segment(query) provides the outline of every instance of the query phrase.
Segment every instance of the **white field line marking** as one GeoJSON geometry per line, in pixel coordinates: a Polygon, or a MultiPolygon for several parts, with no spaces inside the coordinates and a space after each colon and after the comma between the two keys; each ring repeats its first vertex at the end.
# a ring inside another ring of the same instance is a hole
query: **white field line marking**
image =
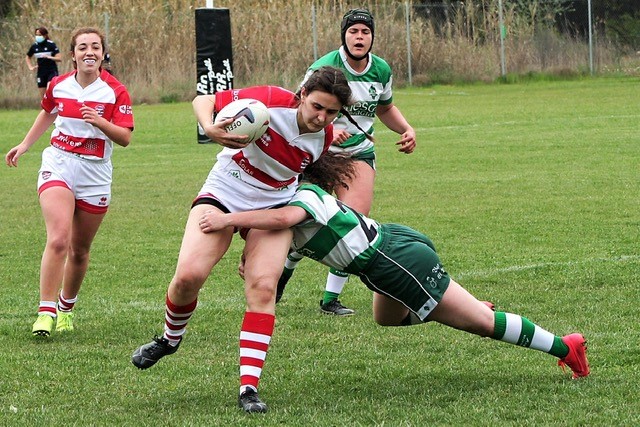
{"type": "MultiPolygon", "coordinates": [[[[592,258],[579,261],[555,262],[549,262],[524,265],[518,265],[485,270],[473,270],[465,272],[453,273],[454,280],[465,277],[485,277],[501,273],[517,272],[527,270],[549,267],[575,266],[597,262],[612,262],[617,263],[636,262],[640,261],[640,255],[621,255],[623,256],[604,258],[592,258]]],[[[159,302],[153,303],[142,301],[130,301],[125,305],[137,308],[144,311],[152,311],[161,312],[165,305],[159,302]]]]}
{"type": "Polygon", "coordinates": [[[593,258],[576,261],[556,262],[548,262],[523,265],[517,265],[499,268],[484,270],[473,270],[465,272],[457,273],[454,276],[462,277],[466,276],[479,277],[484,277],[494,275],[500,273],[516,272],[541,268],[554,267],[559,267],[576,266],[598,262],[612,262],[617,263],[636,262],[640,261],[640,256],[636,255],[621,255],[623,256],[604,258],[593,258]]]}
{"type": "MultiPolygon", "coordinates": [[[[475,123],[463,125],[439,126],[413,128],[417,132],[424,132],[438,130],[449,130],[472,129],[483,127],[510,126],[521,124],[528,124],[531,122],[525,121],[503,121],[505,122],[475,123]]],[[[629,119],[640,118],[640,115],[606,115],[602,116],[582,117],[577,117],[571,118],[575,121],[600,120],[609,119],[629,119]]],[[[383,126],[379,126],[375,131],[375,134],[381,134],[396,133],[383,126]]],[[[566,120],[564,117],[562,120],[566,120]]]]}

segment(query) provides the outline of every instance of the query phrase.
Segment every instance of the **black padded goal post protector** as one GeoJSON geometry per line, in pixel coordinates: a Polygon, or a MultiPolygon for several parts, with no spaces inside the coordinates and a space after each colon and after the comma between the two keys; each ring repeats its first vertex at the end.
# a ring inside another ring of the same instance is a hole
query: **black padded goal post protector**
{"type": "MultiPolygon", "coordinates": [[[[219,91],[233,88],[233,65],[230,14],[229,9],[223,8],[198,8],[195,10],[196,64],[197,74],[196,91],[198,95],[205,94],[214,94],[219,91]]],[[[202,129],[198,124],[198,143],[211,143],[211,140],[204,135],[202,129]]]]}

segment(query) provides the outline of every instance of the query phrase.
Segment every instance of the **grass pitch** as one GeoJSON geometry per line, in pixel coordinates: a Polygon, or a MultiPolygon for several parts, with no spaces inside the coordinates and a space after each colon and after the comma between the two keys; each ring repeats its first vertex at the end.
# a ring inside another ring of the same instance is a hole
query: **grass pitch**
{"type": "MultiPolygon", "coordinates": [[[[418,133],[418,149],[410,156],[395,151],[396,135],[377,125],[378,174],[372,216],[380,221],[405,223],[433,237],[447,271],[479,298],[494,301],[499,309],[520,314],[559,335],[580,330],[588,339],[592,376],[575,382],[561,372],[552,356],[431,324],[408,328],[380,328],[371,320],[371,293],[353,278],[340,299],[358,314],[345,319],[322,316],[317,309],[327,271],[310,260],[302,261],[278,309],[277,325],[261,382],[261,394],[271,411],[263,416],[247,416],[236,407],[238,380],[238,333],[244,309],[243,286],[235,271],[242,245],[238,239],[209,279],[180,351],[144,372],[130,364],[131,351],[162,331],[164,295],[175,265],[188,208],[212,164],[219,146],[196,144],[196,124],[189,104],[135,106],[136,131],[130,148],[115,147],[113,203],[94,244],[90,268],[76,306],[76,332],[44,340],[31,338],[30,329],[37,309],[39,262],[45,238],[35,187],[45,137],[20,160],[19,169],[0,168],[1,187],[0,300],[0,425],[343,425],[367,426],[472,425],[640,425],[640,412],[636,400],[640,368],[639,304],[640,242],[640,80],[628,78],[504,85],[445,86],[397,90],[394,99],[418,133]]],[[[0,111],[0,150],[3,155],[24,136],[37,113],[33,111],[0,111]]]]}

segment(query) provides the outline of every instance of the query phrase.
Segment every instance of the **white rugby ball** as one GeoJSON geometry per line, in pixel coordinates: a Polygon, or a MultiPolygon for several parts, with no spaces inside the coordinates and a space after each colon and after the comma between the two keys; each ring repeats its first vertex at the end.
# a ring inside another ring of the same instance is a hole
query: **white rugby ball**
{"type": "Polygon", "coordinates": [[[251,143],[260,138],[266,131],[269,125],[270,115],[266,106],[261,102],[257,100],[248,98],[234,101],[222,108],[216,115],[215,122],[219,122],[232,117],[235,120],[224,128],[229,133],[237,135],[247,135],[251,143]]]}

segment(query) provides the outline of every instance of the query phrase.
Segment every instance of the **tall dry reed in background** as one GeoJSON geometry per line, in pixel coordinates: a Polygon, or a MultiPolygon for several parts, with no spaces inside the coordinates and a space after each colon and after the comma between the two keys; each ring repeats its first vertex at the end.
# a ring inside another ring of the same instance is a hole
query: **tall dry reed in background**
{"type": "MultiPolygon", "coordinates": [[[[195,8],[204,6],[205,0],[90,0],[83,2],[21,0],[14,3],[15,15],[0,22],[0,108],[36,106],[38,102],[33,73],[29,72],[24,62],[24,56],[33,39],[33,28],[44,25],[67,59],[60,65],[61,73],[72,69],[68,52],[71,31],[80,26],[94,26],[107,32],[114,72],[129,88],[135,103],[149,103],[190,100],[195,94],[195,8]]],[[[345,11],[354,7],[369,7],[376,19],[374,53],[386,59],[392,67],[396,84],[401,85],[407,81],[409,63],[407,48],[405,1],[357,1],[251,0],[235,1],[215,0],[215,7],[230,8],[233,45],[234,87],[256,84],[275,84],[294,89],[314,58],[312,6],[315,10],[319,56],[340,46],[340,20],[345,11]]],[[[463,81],[492,81],[500,76],[499,31],[496,0],[461,3],[445,23],[424,19],[417,4],[410,7],[411,70],[414,84],[444,83],[463,81]]],[[[506,41],[507,69],[512,73],[543,72],[564,74],[583,73],[587,66],[588,48],[585,41],[561,35],[550,28],[542,32],[538,21],[518,14],[513,7],[505,9],[505,23],[510,31],[506,41]]],[[[604,68],[617,61],[613,50],[599,49],[597,58],[604,68]]]]}

